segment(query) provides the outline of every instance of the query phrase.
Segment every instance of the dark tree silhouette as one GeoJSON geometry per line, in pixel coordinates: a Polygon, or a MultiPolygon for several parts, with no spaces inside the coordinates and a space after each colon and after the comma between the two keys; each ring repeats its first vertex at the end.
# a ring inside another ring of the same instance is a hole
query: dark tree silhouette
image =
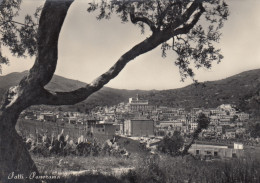
{"type": "Polygon", "coordinates": [[[195,130],[192,135],[192,139],[190,143],[184,147],[184,148],[181,154],[183,155],[183,156],[188,154],[188,151],[192,145],[193,143],[194,145],[195,140],[198,139],[199,135],[202,131],[203,129],[207,129],[210,122],[209,118],[203,113],[200,113],[197,120],[198,125],[196,129],[195,130]]]}
{"type": "MultiPolygon", "coordinates": [[[[159,46],[162,46],[162,57],[166,56],[167,51],[175,51],[177,58],[174,63],[179,67],[182,79],[188,76],[193,78],[194,74],[189,64],[193,62],[197,68],[203,67],[210,68],[213,61],[219,61],[224,57],[220,54],[220,50],[215,48],[215,42],[218,42],[220,38],[220,30],[223,25],[223,21],[227,19],[228,13],[228,7],[224,0],[141,0],[115,0],[109,1],[101,0],[97,2],[90,3],[87,11],[91,12],[99,9],[98,19],[109,18],[113,12],[120,17],[122,22],[128,22],[129,20],[134,24],[140,26],[142,33],[147,26],[151,32],[150,36],[133,47],[121,56],[110,69],[92,82],[84,87],[70,92],[63,92],[49,91],[43,87],[49,83],[52,78],[56,68],[58,56],[58,45],[59,35],[65,18],[70,7],[74,0],[47,0],[42,8],[38,8],[33,16],[27,15],[23,23],[15,21],[14,17],[18,15],[21,0],[4,0],[0,6],[0,34],[1,44],[9,48],[14,55],[19,57],[27,55],[35,56],[35,62],[28,75],[23,78],[18,85],[11,87],[5,94],[2,102],[0,106],[0,179],[4,182],[10,172],[20,173],[26,176],[32,172],[37,172],[37,168],[31,158],[22,139],[15,130],[15,126],[20,113],[25,109],[33,105],[72,105],[84,100],[97,91],[118,75],[128,62],[145,53],[150,51],[159,46]]],[[[8,64],[8,59],[0,51],[0,64],[8,64]]],[[[25,179],[24,182],[31,181],[25,179]]]]}
{"type": "Polygon", "coordinates": [[[184,156],[189,154],[188,151],[190,148],[194,143],[197,138],[198,140],[199,135],[202,131],[203,129],[207,129],[210,122],[209,118],[204,114],[202,113],[200,113],[197,120],[198,125],[194,132],[193,132],[191,141],[186,145],[184,145],[184,141],[182,137],[178,131],[175,131],[172,136],[170,136],[166,135],[163,139],[158,145],[158,150],[163,153],[166,153],[172,156],[184,156]],[[180,149],[184,148],[183,149],[183,150],[180,149]]]}
{"type": "Polygon", "coordinates": [[[168,154],[172,156],[177,156],[181,155],[181,148],[182,148],[184,144],[184,140],[181,135],[180,132],[176,131],[175,130],[172,136],[170,136],[166,135],[163,139],[163,140],[159,142],[158,147],[158,149],[160,152],[168,154]]]}
{"type": "Polygon", "coordinates": [[[248,131],[249,131],[251,137],[255,138],[259,138],[260,136],[260,123],[258,122],[254,123],[249,123],[248,131]]]}

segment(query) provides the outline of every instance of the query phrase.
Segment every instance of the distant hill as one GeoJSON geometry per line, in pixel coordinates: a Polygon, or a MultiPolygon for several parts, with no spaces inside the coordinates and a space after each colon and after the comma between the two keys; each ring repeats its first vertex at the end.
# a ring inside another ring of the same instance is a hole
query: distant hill
{"type": "MultiPolygon", "coordinates": [[[[108,106],[115,105],[121,102],[127,102],[129,97],[133,97],[137,94],[143,98],[148,99],[150,104],[155,105],[178,107],[183,107],[187,109],[195,107],[203,107],[207,108],[216,107],[221,104],[228,103],[239,105],[242,100],[256,92],[260,87],[260,69],[257,69],[244,72],[222,80],[199,83],[198,85],[192,84],[183,88],[157,91],[153,90],[152,91],[136,90],[129,90],[115,89],[107,87],[102,88],[101,90],[93,94],[85,101],[73,106],[62,106],[61,110],[68,110],[85,112],[96,106],[108,106]]],[[[84,86],[85,83],[75,80],[68,79],[60,76],[55,75],[51,81],[46,87],[47,88],[56,91],[70,91],[84,86]]],[[[11,73],[4,76],[0,76],[0,100],[3,94],[9,87],[17,84],[28,72],[25,72],[18,73],[11,73]]]]}
{"type": "Polygon", "coordinates": [[[221,80],[199,83],[198,85],[194,84],[178,89],[166,90],[155,92],[150,92],[143,96],[147,99],[152,103],[156,105],[162,105],[169,106],[190,108],[195,107],[203,107],[207,108],[216,107],[221,104],[228,103],[238,105],[241,100],[248,96],[253,95],[256,91],[260,89],[260,69],[257,69],[244,72],[221,80]]]}
{"type": "MultiPolygon", "coordinates": [[[[147,91],[137,90],[133,90],[115,89],[107,87],[103,87],[102,89],[97,92],[96,92],[89,97],[86,101],[80,103],[73,106],[62,106],[63,110],[67,110],[76,111],[81,110],[79,111],[84,112],[96,106],[103,106],[107,105],[108,106],[115,105],[121,102],[127,102],[130,97],[136,96],[136,94],[141,94],[147,91]]],[[[54,91],[71,91],[84,86],[86,85],[86,83],[76,80],[69,79],[56,75],[54,75],[51,81],[46,87],[46,88],[51,90],[54,91]]],[[[0,100],[1,100],[4,93],[10,87],[18,84],[21,79],[28,74],[28,70],[20,73],[16,72],[3,76],[0,76],[0,100]]]]}

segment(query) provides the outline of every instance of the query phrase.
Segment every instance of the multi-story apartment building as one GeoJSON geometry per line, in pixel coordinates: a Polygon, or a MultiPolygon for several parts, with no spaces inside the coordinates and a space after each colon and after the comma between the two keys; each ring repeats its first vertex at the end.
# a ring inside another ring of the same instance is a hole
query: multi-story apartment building
{"type": "Polygon", "coordinates": [[[144,100],[140,99],[139,98],[138,94],[136,98],[129,98],[130,110],[130,111],[135,112],[142,111],[146,111],[151,108],[149,107],[148,103],[148,100],[144,100]]]}
{"type": "Polygon", "coordinates": [[[132,119],[130,120],[125,120],[123,126],[123,130],[125,135],[134,136],[150,136],[154,135],[154,122],[153,120],[143,119],[132,119]]]}

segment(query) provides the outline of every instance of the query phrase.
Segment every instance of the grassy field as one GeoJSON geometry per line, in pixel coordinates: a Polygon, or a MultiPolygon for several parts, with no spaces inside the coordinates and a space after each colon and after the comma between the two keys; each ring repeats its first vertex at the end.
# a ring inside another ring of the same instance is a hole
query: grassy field
{"type": "Polygon", "coordinates": [[[161,155],[157,156],[138,157],[125,159],[105,156],[103,157],[88,157],[84,158],[72,157],[67,157],[63,159],[62,163],[60,163],[60,158],[55,157],[47,159],[49,160],[47,162],[45,158],[36,157],[32,158],[37,162],[37,165],[42,173],[53,174],[62,171],[63,173],[68,171],[72,172],[78,170],[90,170],[88,171],[83,171],[79,174],[63,174],[60,180],[53,181],[60,183],[66,182],[67,183],[94,183],[92,182],[101,183],[108,183],[112,182],[127,183],[182,183],[186,182],[199,183],[223,183],[227,182],[234,183],[260,183],[260,162],[258,158],[250,157],[242,159],[236,159],[212,161],[204,161],[196,160],[189,156],[183,157],[171,157],[167,155],[161,155]],[[131,168],[131,171],[122,172],[119,174],[115,174],[113,170],[117,168],[131,168]]]}
{"type": "Polygon", "coordinates": [[[111,182],[120,183],[184,183],[188,182],[195,183],[223,183],[227,182],[234,183],[260,183],[260,149],[258,148],[245,149],[245,157],[221,160],[203,161],[194,159],[190,156],[180,157],[172,157],[168,155],[151,155],[140,153],[135,148],[137,144],[131,141],[127,143],[125,138],[121,138],[120,141],[124,144],[126,143],[129,150],[132,150],[132,155],[128,158],[110,156],[88,157],[78,157],[74,156],[60,157],[55,156],[47,158],[45,158],[38,156],[32,156],[41,174],[45,174],[49,175],[53,174],[60,175],[62,179],[52,182],[63,183],[94,183],[109,183],[111,182]]]}
{"type": "Polygon", "coordinates": [[[122,137],[119,137],[117,142],[120,147],[126,149],[130,153],[130,157],[118,157],[106,155],[92,156],[85,157],[83,156],[72,156],[74,155],[64,157],[62,156],[52,156],[47,158],[45,157],[33,154],[32,155],[33,160],[35,161],[38,168],[41,173],[46,173],[66,171],[94,170],[98,172],[113,172],[110,170],[117,168],[117,169],[124,168],[131,168],[135,167],[146,158],[150,156],[148,151],[143,148],[138,141],[136,141],[122,137]]]}
{"type": "Polygon", "coordinates": [[[99,172],[110,172],[114,168],[131,168],[133,167],[140,162],[140,157],[133,156],[133,157],[128,158],[116,157],[112,156],[92,157],[93,156],[87,157],[68,156],[64,157],[50,157],[46,158],[39,156],[37,156],[33,155],[32,157],[41,173],[47,173],[60,172],[64,171],[65,172],[74,171],[91,170],[99,172]]]}

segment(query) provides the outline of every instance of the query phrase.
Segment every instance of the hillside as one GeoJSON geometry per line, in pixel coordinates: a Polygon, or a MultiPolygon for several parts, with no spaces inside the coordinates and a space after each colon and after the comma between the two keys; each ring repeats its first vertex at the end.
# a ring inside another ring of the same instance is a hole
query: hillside
{"type": "MultiPolygon", "coordinates": [[[[95,106],[102,106],[106,105],[110,106],[111,105],[115,105],[121,102],[127,102],[129,97],[136,96],[137,93],[141,94],[146,91],[138,90],[125,90],[115,89],[107,87],[103,87],[102,89],[97,92],[93,94],[85,101],[73,106],[62,106],[63,111],[64,110],[79,111],[84,112],[90,109],[95,106]]],[[[54,75],[51,81],[46,87],[48,89],[54,91],[71,91],[84,86],[87,84],[76,80],[68,79],[60,76],[54,75]]],[[[17,85],[22,78],[27,74],[28,74],[28,70],[20,73],[16,72],[3,76],[0,76],[0,100],[1,100],[4,93],[8,88],[12,86],[17,85]]]]}
{"type": "Polygon", "coordinates": [[[228,78],[216,81],[204,82],[197,85],[193,84],[179,89],[165,90],[157,92],[150,92],[143,96],[147,99],[152,103],[156,105],[164,105],[169,106],[190,108],[195,107],[203,107],[207,108],[216,107],[221,104],[225,103],[229,103],[238,105],[242,99],[255,93],[260,87],[260,69],[255,69],[257,70],[252,70],[241,73],[228,78]]]}
{"type": "MultiPolygon", "coordinates": [[[[175,89],[158,91],[128,90],[112,89],[114,88],[105,87],[92,95],[85,101],[73,106],[63,106],[61,110],[76,110],[84,112],[87,111],[95,106],[102,106],[106,105],[109,106],[117,104],[121,102],[127,102],[129,97],[135,96],[137,93],[142,97],[149,100],[150,104],[155,105],[159,105],[175,107],[184,107],[187,109],[194,107],[204,107],[208,108],[217,106],[224,103],[229,103],[239,105],[242,100],[256,92],[260,87],[260,69],[257,69],[244,72],[222,80],[199,83],[198,85],[193,84],[179,89],[175,89]]],[[[58,91],[70,91],[76,89],[85,85],[85,83],[55,75],[51,81],[46,87],[51,90],[58,91]]],[[[21,78],[27,74],[27,71],[20,73],[12,73],[5,76],[0,76],[0,100],[5,90],[11,86],[18,84],[21,78]]]]}

